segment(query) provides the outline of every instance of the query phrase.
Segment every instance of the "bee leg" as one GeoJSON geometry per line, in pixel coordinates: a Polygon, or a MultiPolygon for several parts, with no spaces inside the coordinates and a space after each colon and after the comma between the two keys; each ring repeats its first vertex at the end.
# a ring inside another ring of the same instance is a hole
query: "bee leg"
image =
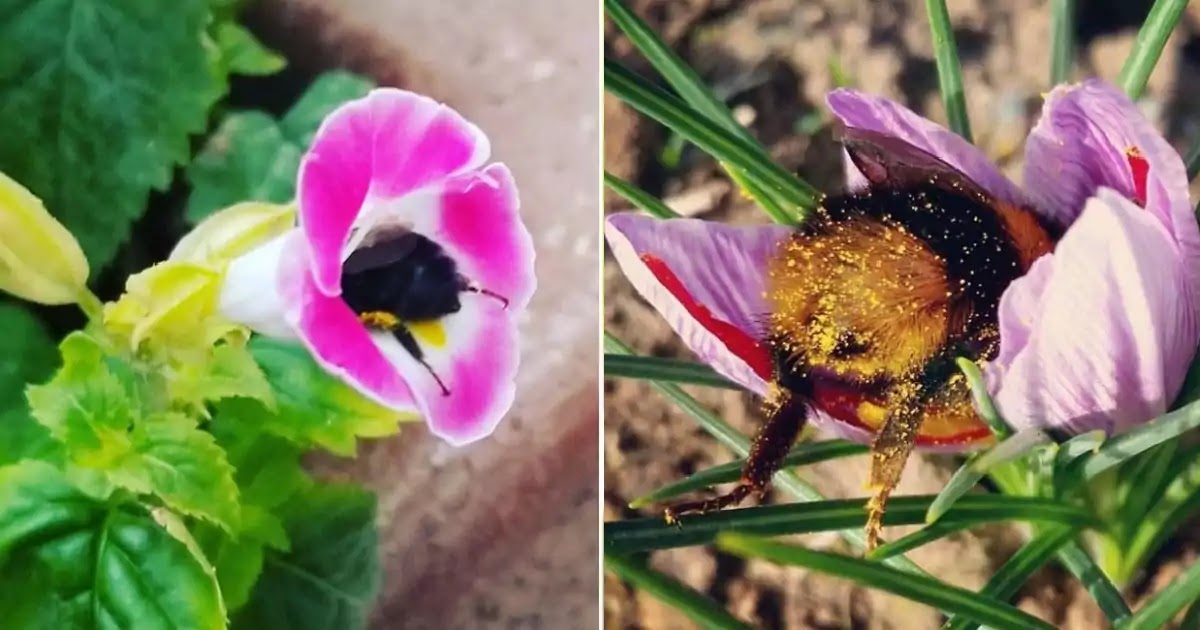
{"type": "Polygon", "coordinates": [[[878,546],[884,512],[889,495],[897,485],[906,462],[913,449],[923,415],[920,407],[910,404],[890,411],[881,429],[874,439],[871,450],[871,465],[867,490],[873,493],[867,505],[868,515],[865,531],[867,539],[867,551],[872,550],[878,546]]]}
{"type": "Polygon", "coordinates": [[[391,330],[393,335],[407,352],[425,368],[432,377],[440,389],[443,396],[449,396],[451,392],[439,376],[424,358],[424,355],[411,331],[406,326],[401,323],[391,330]]]}
{"type": "Polygon", "coordinates": [[[773,474],[781,468],[783,461],[806,421],[806,403],[798,397],[784,392],[779,392],[768,401],[768,418],[754,439],[738,484],[732,491],[711,499],[672,504],[664,510],[664,518],[669,523],[677,523],[681,514],[710,512],[737,504],[753,493],[760,498],[765,494],[773,474]]]}

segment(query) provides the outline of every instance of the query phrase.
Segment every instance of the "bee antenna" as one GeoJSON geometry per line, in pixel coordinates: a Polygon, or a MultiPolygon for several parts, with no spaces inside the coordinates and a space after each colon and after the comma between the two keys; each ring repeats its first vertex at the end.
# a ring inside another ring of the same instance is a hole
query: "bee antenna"
{"type": "Polygon", "coordinates": [[[475,285],[463,279],[461,281],[461,290],[465,292],[470,292],[486,296],[497,300],[501,302],[503,308],[507,310],[510,304],[510,300],[504,296],[484,288],[475,285]]]}

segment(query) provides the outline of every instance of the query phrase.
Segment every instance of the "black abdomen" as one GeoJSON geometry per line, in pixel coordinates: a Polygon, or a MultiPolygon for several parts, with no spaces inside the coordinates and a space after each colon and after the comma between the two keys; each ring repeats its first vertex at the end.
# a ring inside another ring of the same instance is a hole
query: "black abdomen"
{"type": "Polygon", "coordinates": [[[416,232],[404,232],[397,237],[356,250],[344,263],[342,279],[342,298],[355,313],[384,312],[392,314],[401,321],[418,321],[436,319],[459,311],[461,307],[459,295],[462,285],[455,261],[434,241],[416,232]]]}

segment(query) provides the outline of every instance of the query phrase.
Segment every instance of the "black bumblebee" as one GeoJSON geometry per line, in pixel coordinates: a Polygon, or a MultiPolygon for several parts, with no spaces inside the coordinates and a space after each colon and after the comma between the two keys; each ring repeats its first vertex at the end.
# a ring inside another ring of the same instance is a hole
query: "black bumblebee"
{"type": "Polygon", "coordinates": [[[355,250],[344,263],[341,280],[343,300],[365,325],[374,329],[390,331],[404,348],[431,373],[444,395],[449,395],[450,391],[426,360],[407,323],[436,320],[461,311],[460,293],[473,292],[499,299],[507,309],[507,299],[470,283],[458,270],[457,264],[440,245],[424,235],[404,229],[392,229],[372,236],[365,246],[355,250]]]}
{"type": "Polygon", "coordinates": [[[875,493],[869,505],[868,545],[875,547],[884,506],[914,445],[985,439],[990,433],[974,411],[965,379],[953,363],[960,356],[979,363],[994,358],[999,348],[998,311],[1000,296],[1012,281],[1026,273],[1036,258],[1051,251],[1057,235],[1030,210],[999,200],[941,160],[900,140],[865,131],[848,129],[843,132],[844,147],[869,184],[864,190],[827,198],[778,250],[768,265],[767,300],[770,310],[764,338],[773,360],[772,390],[766,401],[767,421],[756,437],[739,484],[732,492],[714,499],[674,505],[665,512],[670,522],[682,513],[712,510],[738,503],[751,493],[761,496],[814,409],[874,433],[869,489],[875,493]]]}

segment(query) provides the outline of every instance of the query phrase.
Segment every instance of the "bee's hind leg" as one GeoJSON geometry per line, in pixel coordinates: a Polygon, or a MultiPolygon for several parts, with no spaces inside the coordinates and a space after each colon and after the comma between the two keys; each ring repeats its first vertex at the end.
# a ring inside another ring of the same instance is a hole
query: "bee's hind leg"
{"type": "Polygon", "coordinates": [[[710,512],[738,504],[751,494],[761,497],[765,494],[773,474],[780,469],[787,454],[805,424],[807,409],[804,400],[780,390],[767,402],[768,418],[756,436],[745,464],[738,485],[728,493],[710,499],[677,503],[664,508],[664,518],[669,523],[676,523],[682,514],[710,512]]]}

